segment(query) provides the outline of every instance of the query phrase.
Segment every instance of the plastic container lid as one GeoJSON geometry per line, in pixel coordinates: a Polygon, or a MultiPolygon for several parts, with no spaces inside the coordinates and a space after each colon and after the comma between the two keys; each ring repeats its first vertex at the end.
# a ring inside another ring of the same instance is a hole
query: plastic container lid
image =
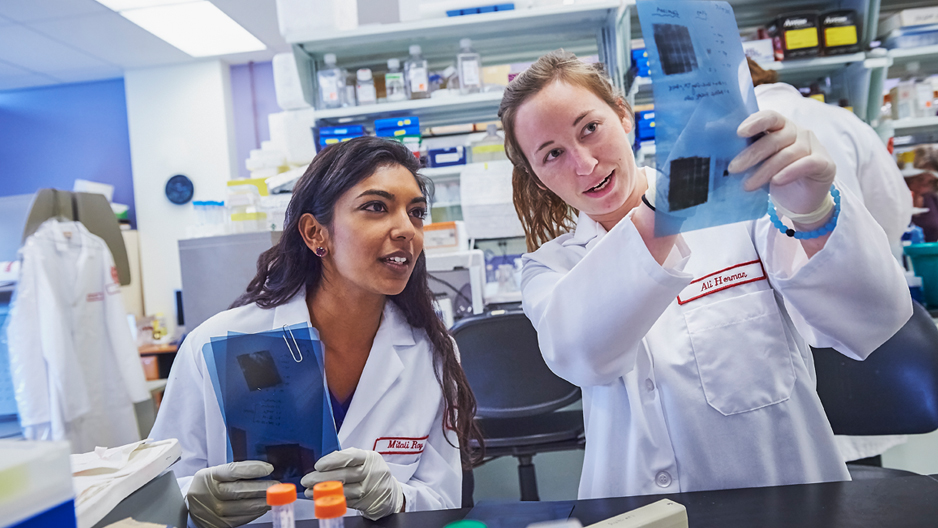
{"type": "Polygon", "coordinates": [[[420,45],[413,44],[415,45],[409,45],[409,51],[410,55],[419,55],[422,53],[422,49],[420,45]]]}
{"type": "Polygon", "coordinates": [[[346,500],[344,496],[329,495],[315,500],[315,515],[317,519],[328,519],[343,517],[347,511],[346,500]]]}
{"type": "Polygon", "coordinates": [[[472,44],[472,42],[470,38],[464,38],[459,41],[460,48],[471,48],[472,44]]]}
{"type": "Polygon", "coordinates": [[[372,80],[372,71],[368,68],[362,68],[358,70],[356,74],[359,81],[368,81],[372,80]]]}
{"type": "Polygon", "coordinates": [[[913,244],[903,248],[905,253],[913,257],[929,255],[938,255],[938,242],[931,242],[933,243],[913,244]]]}
{"type": "Polygon", "coordinates": [[[392,58],[387,61],[387,65],[389,69],[394,70],[396,70],[400,68],[400,63],[399,59],[395,58],[392,58]]]}
{"type": "Polygon", "coordinates": [[[326,64],[330,66],[334,66],[336,63],[336,55],[332,53],[328,53],[324,55],[324,60],[326,64]]]}
{"type": "Polygon", "coordinates": [[[486,528],[486,526],[483,522],[476,520],[467,520],[463,519],[446,525],[445,528],[486,528]]]}
{"type": "Polygon", "coordinates": [[[313,486],[313,490],[314,500],[317,499],[328,496],[344,496],[344,491],[342,482],[338,481],[327,481],[318,483],[313,486]]]}
{"type": "Polygon", "coordinates": [[[288,483],[282,483],[273,485],[267,488],[266,496],[268,505],[275,506],[285,505],[295,502],[297,498],[296,488],[294,484],[288,483]]]}

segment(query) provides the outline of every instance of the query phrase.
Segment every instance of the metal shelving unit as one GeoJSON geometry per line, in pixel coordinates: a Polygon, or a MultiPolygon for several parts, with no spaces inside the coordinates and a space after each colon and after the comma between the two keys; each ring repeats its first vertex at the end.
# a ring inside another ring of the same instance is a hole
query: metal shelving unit
{"type": "MultiPolygon", "coordinates": [[[[351,70],[366,66],[382,72],[388,58],[405,58],[410,44],[420,44],[431,69],[442,69],[453,62],[458,52],[459,38],[472,38],[474,49],[482,56],[483,66],[533,61],[545,52],[562,47],[581,56],[598,55],[612,77],[620,84],[628,67],[628,9],[624,0],[607,0],[592,3],[527,9],[382,25],[363,26],[353,30],[290,36],[306,100],[315,106],[317,100],[316,71],[323,66],[324,53],[335,53],[340,67],[351,70]]],[[[418,115],[424,127],[495,119],[501,93],[484,93],[468,96],[389,103],[369,106],[316,111],[316,119],[324,124],[344,123],[404,115],[418,115]]]]}

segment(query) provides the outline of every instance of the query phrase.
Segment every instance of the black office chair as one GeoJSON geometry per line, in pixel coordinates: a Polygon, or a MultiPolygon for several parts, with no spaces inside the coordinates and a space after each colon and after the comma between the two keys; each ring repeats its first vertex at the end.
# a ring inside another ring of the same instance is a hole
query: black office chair
{"type": "MultiPolygon", "coordinates": [[[[835,435],[871,435],[924,434],[938,429],[938,328],[926,309],[913,300],[913,314],[910,320],[893,336],[862,362],[850,359],[831,348],[812,349],[817,373],[817,390],[835,435]]],[[[911,475],[907,471],[847,464],[853,479],[881,478],[911,475]]]]}
{"type": "Polygon", "coordinates": [[[459,347],[461,363],[478,402],[477,418],[485,439],[487,460],[511,455],[518,459],[519,481],[522,501],[539,501],[533,457],[538,453],[582,448],[584,444],[583,411],[556,411],[580,400],[579,388],[554,375],[545,364],[539,350],[536,331],[521,310],[498,310],[490,313],[467,317],[456,323],[451,331],[459,347]]]}

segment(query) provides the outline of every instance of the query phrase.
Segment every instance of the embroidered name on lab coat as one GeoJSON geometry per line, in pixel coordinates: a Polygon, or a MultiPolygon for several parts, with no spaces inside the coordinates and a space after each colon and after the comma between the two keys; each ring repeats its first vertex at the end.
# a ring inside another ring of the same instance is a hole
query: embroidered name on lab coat
{"type": "Polygon", "coordinates": [[[765,271],[760,260],[754,260],[723,269],[694,280],[678,295],[678,303],[682,305],[710,294],[744,284],[766,279],[765,271]]]}
{"type": "Polygon", "coordinates": [[[373,450],[383,455],[393,455],[416,454],[422,453],[425,447],[428,436],[418,438],[408,437],[386,437],[378,438],[375,442],[373,450]]]}

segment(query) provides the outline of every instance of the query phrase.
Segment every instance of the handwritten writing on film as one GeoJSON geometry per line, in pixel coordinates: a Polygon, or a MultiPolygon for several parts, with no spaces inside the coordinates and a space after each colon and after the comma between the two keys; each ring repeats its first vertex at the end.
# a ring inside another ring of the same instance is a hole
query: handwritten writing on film
{"type": "Polygon", "coordinates": [[[686,92],[684,98],[685,101],[696,101],[710,97],[714,97],[722,95],[729,94],[726,81],[705,81],[703,82],[696,82],[676,83],[668,86],[668,93],[676,91],[686,92]]]}

